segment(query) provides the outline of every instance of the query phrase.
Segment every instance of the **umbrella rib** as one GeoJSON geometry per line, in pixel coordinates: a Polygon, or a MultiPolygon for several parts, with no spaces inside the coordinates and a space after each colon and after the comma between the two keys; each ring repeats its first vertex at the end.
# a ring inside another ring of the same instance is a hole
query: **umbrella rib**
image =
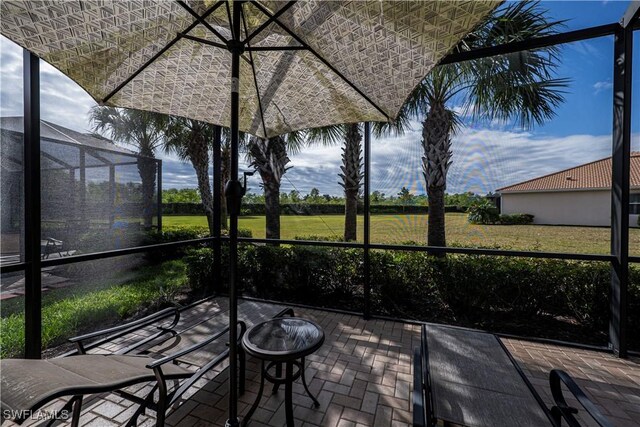
{"type": "MultiPolygon", "coordinates": [[[[193,41],[212,46],[223,49],[228,51],[229,49],[227,45],[222,44],[198,37],[193,36],[183,33],[178,33],[179,38],[184,38],[193,41]]],[[[243,55],[239,56],[245,61],[251,65],[251,60],[247,58],[243,55]]]]}
{"type": "Polygon", "coordinates": [[[229,50],[228,49],[227,45],[220,43],[215,42],[205,39],[198,37],[197,37],[182,33],[179,33],[179,37],[204,44],[220,48],[225,50],[229,50]]]}
{"type": "MultiPolygon", "coordinates": [[[[244,42],[248,47],[250,41],[261,32],[269,25],[274,22],[274,20],[278,18],[295,4],[296,4],[296,1],[290,1],[271,17],[266,21],[262,24],[247,37],[244,42]]],[[[255,1],[251,3],[256,3],[255,1]]]]}
{"type": "Polygon", "coordinates": [[[178,0],[177,3],[181,6],[190,14],[197,19],[198,22],[204,26],[211,32],[226,44],[229,41],[207,22],[204,17],[202,17],[199,15],[192,9],[181,0],[178,0]]]}
{"type": "Polygon", "coordinates": [[[271,18],[273,23],[275,23],[297,41],[301,46],[306,48],[311,53],[353,89],[372,106],[386,117],[389,121],[393,120],[385,111],[372,100],[367,95],[345,76],[310,46],[300,37],[293,31],[274,17],[274,15],[258,2],[251,2],[266,15],[271,18]]]}
{"type": "MultiPolygon", "coordinates": [[[[178,35],[148,60],[132,74],[121,83],[105,97],[102,100],[102,104],[107,102],[126,85],[130,82],[175,44],[175,43],[183,37],[178,35]]],[[[219,1],[206,11],[202,18],[204,19],[212,13],[225,2],[223,1],[219,1]]],[[[200,21],[196,20],[182,33],[187,33],[197,26],[200,21]]]]}
{"type": "Polygon", "coordinates": [[[233,28],[233,24],[231,15],[231,11],[229,5],[229,1],[227,0],[225,2],[225,6],[227,14],[228,19],[229,27],[231,34],[234,34],[233,28]]]}
{"type": "MultiPolygon", "coordinates": [[[[256,91],[257,97],[263,129],[265,139],[268,139],[268,135],[264,118],[264,112],[263,108],[256,74],[255,65],[253,58],[252,52],[253,51],[249,50],[249,57],[253,76],[254,84],[256,91]]],[[[241,12],[242,20],[245,32],[245,38],[248,33],[244,11],[241,7],[241,12]]],[[[249,39],[245,39],[245,42],[248,48],[249,46],[249,39]]]]}
{"type": "Polygon", "coordinates": [[[258,52],[259,51],[289,51],[304,50],[308,50],[308,48],[304,46],[265,46],[253,47],[247,46],[246,50],[251,52],[252,51],[258,52]]]}

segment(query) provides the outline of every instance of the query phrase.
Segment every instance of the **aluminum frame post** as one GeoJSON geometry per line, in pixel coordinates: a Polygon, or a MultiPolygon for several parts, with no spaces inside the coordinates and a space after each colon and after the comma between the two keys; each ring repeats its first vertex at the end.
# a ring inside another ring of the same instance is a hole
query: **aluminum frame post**
{"type": "Polygon", "coordinates": [[[611,277],[609,337],[611,346],[616,354],[620,357],[627,357],[627,341],[629,265],[629,216],[631,121],[632,47],[633,34],[630,27],[626,28],[621,27],[615,32],[613,87],[614,94],[613,107],[612,170],[611,215],[611,255],[613,255],[611,277]]]}
{"type": "Polygon", "coordinates": [[[116,186],[115,179],[115,165],[111,164],[109,167],[109,210],[109,224],[110,228],[113,227],[115,220],[115,205],[116,191],[115,184],[116,186]]]}
{"type": "Polygon", "coordinates": [[[222,134],[220,126],[214,126],[213,145],[213,162],[212,166],[213,170],[213,196],[214,200],[213,213],[213,237],[215,237],[213,246],[214,264],[214,280],[208,292],[212,295],[215,291],[216,287],[220,287],[222,275],[221,274],[222,261],[221,250],[222,246],[221,241],[221,220],[222,214],[221,209],[221,201],[222,193],[221,188],[222,174],[221,167],[222,163],[221,154],[221,136],[222,134]]]}
{"type": "Polygon", "coordinates": [[[157,219],[157,229],[160,233],[162,230],[162,160],[157,160],[157,219]]]}
{"type": "Polygon", "coordinates": [[[25,256],[25,357],[31,359],[40,359],[42,342],[41,283],[41,181],[40,154],[40,91],[39,58],[25,49],[23,55],[24,101],[24,145],[23,188],[24,192],[25,256]]]}
{"type": "Polygon", "coordinates": [[[87,218],[86,213],[87,210],[86,205],[86,150],[82,146],[79,150],[79,194],[80,214],[80,218],[83,223],[82,226],[84,226],[84,222],[87,218]]]}
{"type": "Polygon", "coordinates": [[[364,280],[364,318],[368,320],[371,316],[371,284],[370,261],[370,143],[371,127],[369,122],[365,122],[364,127],[364,203],[364,280]]]}

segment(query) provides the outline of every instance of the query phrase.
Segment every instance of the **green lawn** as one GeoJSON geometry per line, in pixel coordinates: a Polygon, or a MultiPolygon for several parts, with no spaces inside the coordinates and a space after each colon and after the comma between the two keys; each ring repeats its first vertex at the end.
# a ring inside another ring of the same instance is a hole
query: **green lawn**
{"type": "MultiPolygon", "coordinates": [[[[45,349],[62,343],[67,339],[78,334],[111,326],[114,321],[125,319],[133,315],[144,313],[145,308],[155,311],[161,303],[173,300],[175,295],[187,287],[186,266],[180,259],[156,265],[138,268],[133,272],[116,270],[114,274],[104,273],[102,279],[91,280],[83,284],[82,279],[74,286],[52,290],[42,296],[42,344],[45,349]]],[[[2,301],[2,316],[0,320],[0,358],[11,357],[22,357],[24,348],[24,297],[2,301]]]]}
{"type": "MultiPolygon", "coordinates": [[[[531,250],[558,252],[606,254],[610,251],[610,230],[606,228],[532,225],[489,226],[469,224],[464,213],[448,213],[447,218],[447,244],[471,247],[491,247],[496,246],[506,249],[531,250]]],[[[376,215],[371,217],[371,243],[401,243],[410,241],[424,243],[426,238],[427,222],[427,215],[376,215]]],[[[343,235],[343,215],[323,215],[321,216],[281,216],[281,239],[292,239],[297,236],[318,235],[316,236],[343,235]]],[[[239,226],[251,230],[254,237],[263,238],[265,234],[264,217],[260,216],[240,217],[239,226]]],[[[190,225],[206,226],[206,218],[202,216],[163,216],[163,224],[167,226],[190,225]]],[[[640,229],[630,229],[630,252],[634,255],[640,255],[640,229]]],[[[359,228],[358,237],[362,238],[363,221],[361,216],[358,222],[359,228]]]]}

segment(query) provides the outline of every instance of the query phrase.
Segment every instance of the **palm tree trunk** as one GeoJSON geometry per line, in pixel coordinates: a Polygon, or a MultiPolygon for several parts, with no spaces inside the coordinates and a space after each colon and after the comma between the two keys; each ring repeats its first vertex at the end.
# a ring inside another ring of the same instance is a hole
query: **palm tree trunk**
{"type": "Polygon", "coordinates": [[[357,212],[358,190],[345,190],[345,215],[344,238],[345,241],[355,241],[357,238],[357,212]]]}
{"type": "Polygon", "coordinates": [[[445,195],[444,186],[435,186],[433,187],[429,187],[428,192],[429,203],[428,212],[428,232],[427,241],[429,246],[446,246],[445,222],[444,193],[445,195]]]}
{"type": "Polygon", "coordinates": [[[422,159],[423,163],[423,171],[426,182],[429,207],[427,241],[428,246],[446,246],[444,197],[446,188],[446,181],[448,169],[451,163],[451,132],[453,124],[451,112],[447,110],[443,103],[432,103],[429,111],[423,123],[423,145],[424,155],[422,159]]]}
{"type": "Polygon", "coordinates": [[[343,179],[341,185],[344,189],[345,199],[345,216],[344,241],[355,241],[357,238],[357,210],[358,194],[361,186],[362,176],[362,152],[361,135],[357,124],[349,124],[347,130],[343,150],[342,161],[343,159],[342,172],[339,176],[343,179]]]}
{"type": "Polygon", "coordinates": [[[261,177],[263,178],[263,182],[267,182],[270,184],[264,185],[266,222],[266,239],[280,239],[280,184],[271,178],[274,177],[266,177],[261,172],[261,177]]]}
{"type": "Polygon", "coordinates": [[[266,238],[271,239],[280,239],[280,206],[279,197],[280,193],[281,179],[287,169],[286,165],[290,162],[286,152],[286,144],[283,138],[278,137],[267,140],[256,138],[249,143],[249,151],[250,155],[253,160],[251,164],[261,175],[265,197],[266,229],[266,238]]]}
{"type": "Polygon", "coordinates": [[[212,236],[214,231],[213,222],[213,197],[209,180],[209,161],[208,144],[204,137],[201,135],[189,144],[187,151],[189,159],[195,170],[201,199],[205,212],[210,233],[212,236]]]}
{"type": "Polygon", "coordinates": [[[154,209],[156,205],[154,199],[156,183],[156,174],[157,176],[156,162],[149,159],[150,158],[154,158],[153,150],[140,150],[140,155],[145,156],[145,157],[137,157],[137,166],[141,180],[142,192],[143,220],[144,228],[147,229],[153,225],[154,209]]]}

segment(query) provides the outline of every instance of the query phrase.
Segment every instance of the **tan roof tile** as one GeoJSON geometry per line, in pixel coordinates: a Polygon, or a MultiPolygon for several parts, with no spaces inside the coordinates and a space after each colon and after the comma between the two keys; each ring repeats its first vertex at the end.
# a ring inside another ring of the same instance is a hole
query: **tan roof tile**
{"type": "MultiPolygon", "coordinates": [[[[497,191],[504,193],[517,192],[556,191],[571,190],[600,189],[611,188],[612,162],[610,157],[571,168],[498,189],[497,191]]],[[[630,182],[631,188],[640,188],[640,152],[631,152],[631,171],[630,182]]]]}

